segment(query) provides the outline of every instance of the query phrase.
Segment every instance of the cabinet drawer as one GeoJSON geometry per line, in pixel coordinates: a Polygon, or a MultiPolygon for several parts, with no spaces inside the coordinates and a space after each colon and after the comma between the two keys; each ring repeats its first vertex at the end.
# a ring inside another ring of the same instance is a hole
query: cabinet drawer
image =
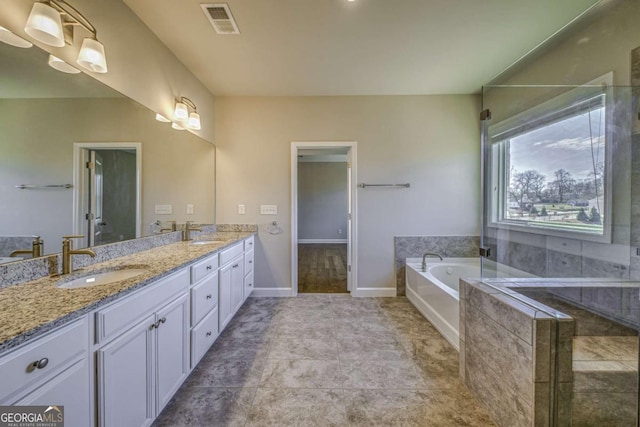
{"type": "Polygon", "coordinates": [[[191,336],[191,368],[193,369],[211,346],[215,341],[218,335],[218,309],[217,307],[207,315],[197,326],[192,329],[191,336]]]}
{"type": "Polygon", "coordinates": [[[191,325],[194,326],[208,313],[217,306],[218,300],[218,275],[217,272],[207,277],[191,289],[191,325]]]}
{"type": "Polygon", "coordinates": [[[196,283],[206,276],[213,273],[217,271],[218,265],[218,254],[215,254],[191,266],[191,285],[196,283]]]}
{"type": "Polygon", "coordinates": [[[115,304],[97,312],[96,317],[97,338],[98,342],[102,342],[114,337],[121,331],[128,328],[137,322],[136,320],[146,316],[166,303],[173,297],[182,292],[186,292],[190,286],[189,277],[189,270],[186,268],[180,271],[160,280],[141,291],[130,296],[125,297],[123,301],[115,304]]]}
{"type": "Polygon", "coordinates": [[[223,250],[220,254],[220,266],[224,266],[231,261],[236,257],[244,252],[243,243],[241,242],[227,249],[223,250]]]}
{"type": "Polygon", "coordinates": [[[245,276],[244,281],[244,300],[246,300],[252,292],[254,288],[254,274],[255,273],[251,272],[245,276]]]}
{"type": "Polygon", "coordinates": [[[254,257],[254,251],[252,250],[250,251],[245,253],[244,260],[244,273],[245,275],[253,271],[254,257]]]}
{"type": "Polygon", "coordinates": [[[88,354],[89,337],[87,316],[80,320],[76,321],[49,334],[24,347],[1,358],[0,363],[0,402],[6,404],[10,396],[16,392],[24,392],[56,372],[73,360],[88,354]],[[37,369],[33,364],[39,361],[47,365],[37,369]]]}
{"type": "Polygon", "coordinates": [[[253,250],[254,246],[254,236],[252,236],[244,240],[244,250],[245,252],[253,250]]]}

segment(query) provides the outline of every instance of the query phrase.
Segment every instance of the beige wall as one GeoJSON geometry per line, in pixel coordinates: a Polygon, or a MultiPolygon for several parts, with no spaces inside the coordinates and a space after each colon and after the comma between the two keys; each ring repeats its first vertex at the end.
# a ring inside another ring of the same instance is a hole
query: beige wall
{"type": "MultiPolygon", "coordinates": [[[[170,118],[176,97],[185,96],[194,101],[202,118],[202,130],[194,133],[213,143],[213,111],[214,97],[202,84],[121,0],[76,0],[71,3],[89,19],[98,31],[98,38],[105,46],[109,72],[105,74],[90,74],[95,78],[154,111],[170,118]]],[[[0,18],[0,25],[29,40],[33,41],[23,30],[33,2],[21,0],[3,0],[0,18]]],[[[58,48],[38,44],[39,46],[74,65],[81,43],[82,37],[78,37],[73,46],[58,48]]],[[[87,35],[82,29],[77,34],[87,35]]]]}
{"type": "Polygon", "coordinates": [[[287,97],[216,97],[217,194],[216,215],[218,223],[256,223],[260,224],[259,249],[256,254],[256,288],[286,288],[291,286],[290,186],[291,182],[290,150],[292,141],[358,141],[358,183],[411,183],[411,189],[358,189],[358,242],[359,288],[395,288],[393,242],[394,235],[477,235],[479,231],[479,97],[470,95],[448,96],[287,97]],[[279,235],[264,233],[264,226],[275,218],[286,232],[279,235]],[[259,204],[278,204],[278,216],[259,215],[259,204]],[[246,215],[237,214],[237,204],[246,204],[246,215]]]}
{"type": "Polygon", "coordinates": [[[17,190],[14,186],[18,184],[61,184],[73,182],[73,142],[142,142],[142,234],[149,234],[149,224],[157,219],[214,223],[215,146],[189,133],[176,131],[150,117],[148,110],[125,98],[83,99],[62,99],[0,100],[0,183],[0,198],[4,205],[12,208],[0,210],[0,234],[38,234],[44,238],[46,252],[58,252],[61,235],[72,233],[72,190],[55,191],[17,190]],[[172,204],[174,215],[154,215],[154,204],[172,204]],[[186,215],[186,203],[194,204],[194,215],[186,215]]]}

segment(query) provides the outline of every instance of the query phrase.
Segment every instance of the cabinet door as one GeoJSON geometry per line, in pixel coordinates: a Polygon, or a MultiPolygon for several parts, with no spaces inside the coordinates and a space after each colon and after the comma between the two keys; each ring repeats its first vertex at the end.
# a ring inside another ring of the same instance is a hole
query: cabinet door
{"type": "Polygon", "coordinates": [[[218,302],[219,308],[219,327],[220,333],[224,329],[231,319],[233,314],[232,310],[231,295],[232,271],[232,264],[229,264],[219,270],[219,298],[218,302]]]}
{"type": "Polygon", "coordinates": [[[243,258],[243,254],[232,261],[231,278],[231,298],[232,306],[231,311],[232,315],[236,313],[244,301],[243,297],[244,293],[244,280],[243,265],[244,263],[243,258]]]}
{"type": "Polygon", "coordinates": [[[154,418],[153,389],[152,361],[154,350],[154,331],[155,315],[150,315],[127,332],[98,351],[98,368],[99,402],[101,425],[108,427],[120,427],[124,426],[133,427],[149,425],[154,418]]]}
{"type": "Polygon", "coordinates": [[[64,417],[65,425],[72,427],[75,426],[87,426],[94,425],[90,409],[90,388],[89,371],[87,359],[83,358],[43,384],[37,389],[14,404],[19,405],[51,405],[64,406],[64,417]]]}
{"type": "Polygon", "coordinates": [[[189,300],[188,295],[184,295],[158,311],[157,316],[156,340],[157,346],[157,374],[156,378],[157,390],[157,414],[161,411],[186,378],[189,372],[189,352],[190,348],[189,339],[189,300]]]}

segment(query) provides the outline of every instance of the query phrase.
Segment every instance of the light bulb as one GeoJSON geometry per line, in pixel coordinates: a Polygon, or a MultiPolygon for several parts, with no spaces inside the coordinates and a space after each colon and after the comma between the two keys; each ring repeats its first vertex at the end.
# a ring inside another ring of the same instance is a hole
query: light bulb
{"type": "Polygon", "coordinates": [[[189,115],[188,123],[187,121],[187,126],[189,129],[196,130],[200,130],[201,128],[200,115],[196,112],[194,112],[189,115]]]}
{"type": "Polygon", "coordinates": [[[107,73],[107,67],[104,47],[98,40],[90,38],[84,38],[77,60],[77,63],[86,69],[93,72],[100,73],[107,73]]]}
{"type": "Polygon", "coordinates": [[[50,5],[36,1],[33,6],[25,27],[25,32],[39,41],[48,45],[56,47],[63,47],[65,44],[61,16],[59,12],[50,5]]]}
{"type": "Polygon", "coordinates": [[[73,74],[77,74],[81,71],[70,65],[61,59],[53,55],[49,55],[48,65],[57,70],[66,73],[73,74]]]}
{"type": "Polygon", "coordinates": [[[184,103],[180,102],[177,102],[175,106],[174,115],[174,120],[181,121],[185,121],[188,119],[189,115],[187,107],[184,103]]]}
{"type": "Polygon", "coordinates": [[[21,48],[29,48],[33,46],[33,44],[1,26],[0,27],[0,41],[13,46],[21,48]]]}

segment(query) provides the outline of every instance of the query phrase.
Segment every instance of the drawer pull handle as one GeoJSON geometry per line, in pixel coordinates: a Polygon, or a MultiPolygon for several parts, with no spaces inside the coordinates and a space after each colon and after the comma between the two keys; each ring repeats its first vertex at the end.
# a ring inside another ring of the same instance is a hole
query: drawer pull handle
{"type": "Polygon", "coordinates": [[[252,285],[252,283],[249,283],[248,286],[251,287],[252,285]]]}
{"type": "Polygon", "coordinates": [[[212,334],[211,330],[210,332],[209,330],[206,334],[207,337],[211,336],[212,334]]]}
{"type": "Polygon", "coordinates": [[[158,321],[163,324],[166,322],[166,319],[167,321],[166,317],[163,317],[158,321]]]}
{"type": "Polygon", "coordinates": [[[48,364],[49,360],[45,357],[37,361],[35,361],[31,364],[27,370],[29,372],[31,372],[36,369],[41,369],[45,368],[48,364]]]}
{"type": "Polygon", "coordinates": [[[159,323],[157,322],[153,323],[152,323],[149,328],[150,329],[152,330],[153,329],[158,327],[159,325],[159,323]]]}
{"type": "Polygon", "coordinates": [[[208,294],[207,296],[206,294],[206,296],[207,301],[208,299],[212,299],[212,294],[208,294]]]}
{"type": "Polygon", "coordinates": [[[249,264],[252,264],[253,261],[251,260],[249,260],[249,264]]]}
{"type": "Polygon", "coordinates": [[[212,266],[211,265],[207,265],[206,268],[206,270],[211,270],[212,268],[212,266]]]}
{"type": "Polygon", "coordinates": [[[231,267],[234,268],[240,267],[239,266],[239,264],[235,264],[231,267]]]}

